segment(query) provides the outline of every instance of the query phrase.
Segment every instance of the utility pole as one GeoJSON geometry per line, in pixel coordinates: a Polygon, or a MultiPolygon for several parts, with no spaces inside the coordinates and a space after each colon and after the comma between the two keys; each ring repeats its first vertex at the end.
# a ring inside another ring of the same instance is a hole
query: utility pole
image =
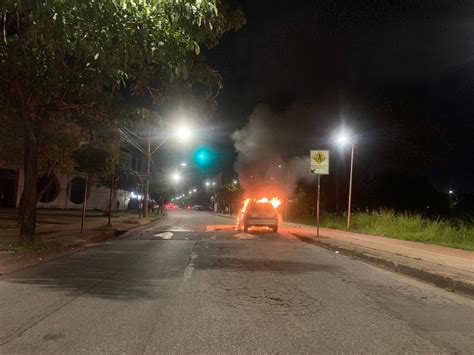
{"type": "Polygon", "coordinates": [[[151,165],[151,143],[149,135],[147,137],[147,168],[146,175],[147,173],[146,180],[145,190],[144,197],[144,208],[143,215],[145,218],[148,217],[149,196],[150,177],[151,165]]]}
{"type": "Polygon", "coordinates": [[[288,162],[287,164],[287,171],[286,188],[286,192],[285,197],[286,197],[284,213],[284,221],[287,221],[288,219],[288,208],[290,193],[289,178],[290,180],[290,168],[288,162]]]}
{"type": "Polygon", "coordinates": [[[350,171],[349,190],[348,203],[347,222],[347,229],[351,228],[350,227],[351,215],[351,208],[352,190],[353,170],[354,150],[354,143],[352,143],[351,148],[351,160],[350,171]]]}
{"type": "Polygon", "coordinates": [[[317,176],[317,207],[316,205],[317,211],[316,210],[317,217],[317,237],[321,236],[320,235],[320,179],[321,175],[319,173],[317,176]]]}

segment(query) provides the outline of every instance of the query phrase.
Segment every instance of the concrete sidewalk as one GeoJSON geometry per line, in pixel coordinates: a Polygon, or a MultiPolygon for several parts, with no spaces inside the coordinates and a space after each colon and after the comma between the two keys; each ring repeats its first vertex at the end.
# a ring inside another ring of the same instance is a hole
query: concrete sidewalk
{"type": "Polygon", "coordinates": [[[376,265],[384,268],[426,281],[441,287],[468,295],[474,296],[474,252],[428,244],[357,233],[324,228],[320,228],[320,237],[316,239],[316,227],[292,223],[282,223],[281,230],[297,236],[300,240],[321,246],[335,251],[376,265]]]}
{"type": "Polygon", "coordinates": [[[80,232],[80,219],[76,220],[71,220],[69,224],[60,224],[56,225],[52,224],[40,225],[37,229],[38,235],[43,242],[51,243],[51,247],[43,250],[35,251],[30,250],[10,251],[9,244],[18,240],[18,228],[0,230],[0,275],[5,274],[18,269],[56,258],[69,253],[81,247],[109,239],[124,233],[129,230],[152,223],[158,219],[156,216],[138,219],[129,214],[112,217],[112,228],[103,228],[107,220],[103,215],[88,217],[85,222],[83,233],[80,232]]]}

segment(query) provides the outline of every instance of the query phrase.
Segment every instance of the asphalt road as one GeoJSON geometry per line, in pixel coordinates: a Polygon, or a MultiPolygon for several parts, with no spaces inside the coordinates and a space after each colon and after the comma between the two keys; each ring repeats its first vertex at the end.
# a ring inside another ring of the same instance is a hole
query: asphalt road
{"type": "Polygon", "coordinates": [[[146,230],[129,233],[123,238],[88,248],[74,254],[0,277],[0,353],[128,353],[378,353],[396,352],[413,353],[453,352],[474,353],[474,301],[368,265],[300,241],[288,235],[257,231],[246,234],[231,230],[232,220],[206,213],[177,210],[146,230]]]}

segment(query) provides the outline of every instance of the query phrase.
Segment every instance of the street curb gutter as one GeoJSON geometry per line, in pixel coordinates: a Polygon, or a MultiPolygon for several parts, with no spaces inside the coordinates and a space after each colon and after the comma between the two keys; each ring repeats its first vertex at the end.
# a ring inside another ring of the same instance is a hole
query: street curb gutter
{"type": "Polygon", "coordinates": [[[418,268],[382,258],[368,253],[342,247],[339,245],[327,243],[321,240],[292,233],[295,237],[304,242],[322,247],[326,249],[337,251],[341,254],[359,260],[363,261],[378,267],[429,283],[435,286],[473,298],[474,298],[474,284],[466,281],[434,273],[418,268]]]}

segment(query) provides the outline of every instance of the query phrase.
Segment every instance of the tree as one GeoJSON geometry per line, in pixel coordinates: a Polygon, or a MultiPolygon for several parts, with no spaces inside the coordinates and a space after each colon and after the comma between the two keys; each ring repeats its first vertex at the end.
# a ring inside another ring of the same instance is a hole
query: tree
{"type": "Polygon", "coordinates": [[[151,182],[150,187],[150,196],[151,198],[159,203],[161,213],[163,211],[163,207],[164,201],[166,201],[170,199],[172,192],[172,187],[168,184],[164,182],[157,181],[151,182]]]}
{"type": "MultiPolygon", "coordinates": [[[[136,96],[149,96],[155,101],[165,101],[172,88],[187,81],[191,72],[197,81],[202,73],[201,82],[219,88],[221,84],[215,84],[217,74],[203,64],[200,54],[202,46],[210,48],[216,45],[224,32],[243,26],[244,20],[242,11],[234,10],[225,3],[218,0],[135,0],[87,1],[59,0],[4,0],[0,6],[3,35],[0,44],[0,119],[10,121],[18,130],[18,137],[22,138],[23,163],[25,182],[22,200],[20,242],[34,241],[36,228],[36,206],[38,195],[36,183],[39,172],[39,161],[44,157],[39,147],[49,145],[48,134],[62,123],[95,131],[94,126],[98,124],[102,127],[117,127],[120,116],[114,115],[114,109],[123,103],[123,92],[136,96]]],[[[61,130],[64,138],[75,136],[61,130]]]]}

